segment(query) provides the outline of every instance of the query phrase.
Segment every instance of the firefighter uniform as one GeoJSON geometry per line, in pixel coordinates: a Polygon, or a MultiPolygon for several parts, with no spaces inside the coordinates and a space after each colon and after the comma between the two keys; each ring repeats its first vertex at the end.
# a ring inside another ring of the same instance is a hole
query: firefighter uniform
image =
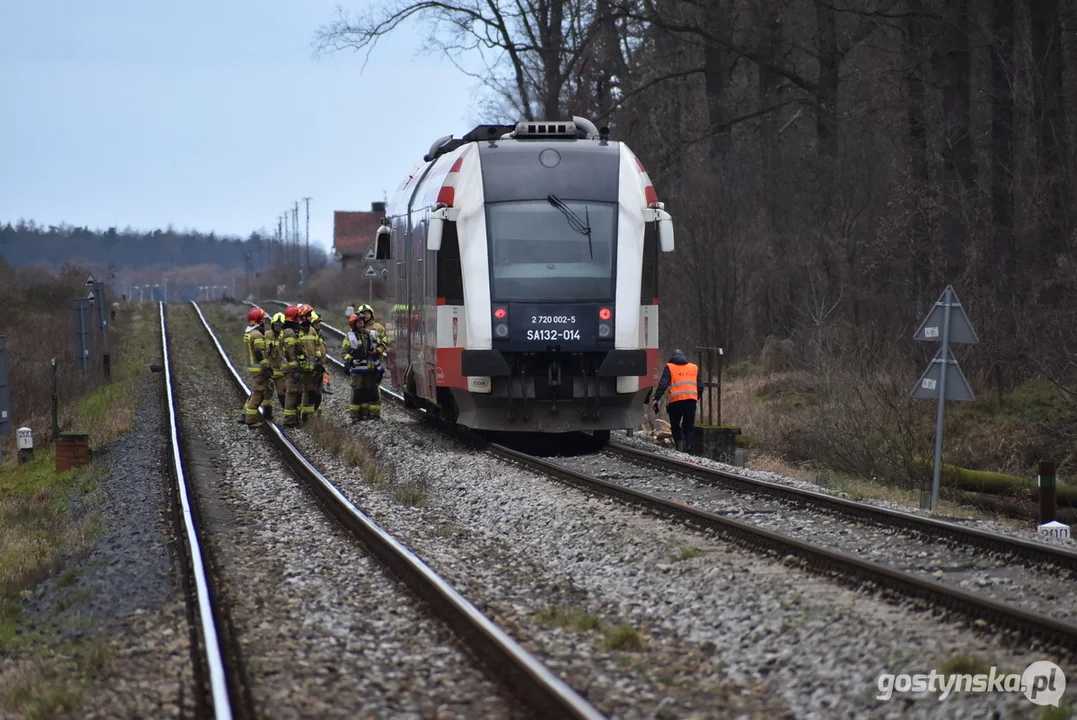
{"type": "Polygon", "coordinates": [[[244,407],[244,420],[246,425],[251,428],[261,427],[261,419],[259,415],[259,407],[265,407],[268,401],[267,415],[271,414],[272,406],[272,395],[266,392],[268,383],[272,374],[266,354],[267,347],[265,337],[259,325],[252,325],[247,327],[243,337],[248,361],[248,371],[250,375],[252,391],[244,407]]]}
{"type": "Polygon", "coordinates": [[[352,330],[344,336],[341,353],[349,374],[351,390],[351,399],[349,405],[349,414],[353,421],[365,420],[369,417],[376,417],[373,406],[377,399],[376,383],[382,370],[380,359],[374,355],[377,345],[371,331],[365,329],[359,315],[353,315],[351,322],[352,330]]]}
{"type": "Polygon", "coordinates": [[[384,375],[384,369],[382,362],[388,348],[388,340],[384,326],[374,320],[373,308],[368,304],[361,304],[356,312],[365,319],[365,330],[370,333],[375,342],[372,354],[376,371],[362,374],[361,379],[367,400],[369,416],[373,418],[380,418],[381,412],[381,406],[380,385],[384,375]]]}
{"type": "MultiPolygon", "coordinates": [[[[271,329],[266,333],[266,353],[269,361],[269,365],[273,372],[272,379],[272,387],[266,390],[275,394],[283,411],[286,403],[286,392],[284,374],[282,369],[283,357],[283,344],[284,320],[282,312],[273,316],[271,329]]],[[[271,400],[268,405],[272,406],[271,400]]]]}
{"type": "Polygon", "coordinates": [[[315,404],[315,415],[320,411],[320,407],[322,400],[322,392],[331,394],[329,389],[330,381],[330,376],[326,367],[328,351],[324,336],[322,332],[320,318],[316,312],[312,313],[311,326],[317,334],[319,342],[319,356],[322,360],[322,370],[319,389],[315,404]]]}
{"type": "Polygon", "coordinates": [[[284,377],[285,392],[284,423],[285,427],[294,427],[298,425],[299,416],[298,411],[302,389],[300,368],[300,356],[302,349],[298,339],[297,325],[292,322],[287,322],[281,336],[282,354],[281,371],[284,377]]]}
{"type": "Polygon", "coordinates": [[[324,358],[322,342],[315,329],[309,325],[299,333],[298,339],[301,355],[299,367],[301,373],[302,391],[302,398],[300,406],[300,416],[301,422],[305,422],[314,415],[321,402],[321,390],[324,358]]]}

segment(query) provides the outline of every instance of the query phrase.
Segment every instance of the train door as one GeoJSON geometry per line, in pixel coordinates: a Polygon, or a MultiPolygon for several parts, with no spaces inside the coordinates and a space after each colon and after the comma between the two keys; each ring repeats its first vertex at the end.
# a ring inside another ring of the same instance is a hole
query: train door
{"type": "MultiPolygon", "coordinates": [[[[436,378],[437,366],[437,338],[438,328],[436,315],[437,309],[437,284],[438,252],[426,250],[424,254],[424,301],[422,317],[423,327],[423,343],[424,353],[423,366],[426,378],[424,396],[433,402],[437,401],[437,382],[436,378]]],[[[428,218],[424,228],[429,229],[428,218]]]]}
{"type": "Polygon", "coordinates": [[[427,223],[424,209],[420,207],[413,210],[410,268],[411,283],[409,287],[409,295],[411,307],[411,318],[413,326],[413,337],[412,370],[415,376],[416,392],[419,397],[429,398],[426,368],[425,311],[426,264],[426,231],[427,223]]]}

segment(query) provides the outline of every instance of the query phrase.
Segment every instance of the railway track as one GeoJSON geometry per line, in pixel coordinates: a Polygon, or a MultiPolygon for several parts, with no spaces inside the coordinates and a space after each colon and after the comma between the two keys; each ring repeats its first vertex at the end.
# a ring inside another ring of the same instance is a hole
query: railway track
{"type": "MultiPolygon", "coordinates": [[[[741,521],[617,483],[488,440],[479,434],[442,423],[443,427],[471,446],[586,492],[615,499],[697,529],[713,532],[739,545],[796,560],[809,569],[856,586],[871,588],[964,618],[973,627],[985,632],[1002,631],[1016,642],[1037,644],[1044,650],[1077,657],[1077,625],[945,585],[933,580],[741,521]]],[[[1025,563],[1052,566],[1068,571],[1077,570],[1077,554],[1064,549],[938,520],[748,478],[612,443],[607,451],[654,469],[687,475],[703,482],[720,483],[739,492],[748,492],[791,504],[808,505],[819,510],[952,543],[961,544],[1015,558],[1025,563]]],[[[382,386],[383,391],[403,405],[403,396],[396,390],[382,386]]],[[[412,412],[434,423],[440,422],[420,409],[412,412]]],[[[342,331],[323,322],[323,327],[340,336],[342,331]]],[[[343,373],[343,363],[331,356],[334,365],[343,373]]]]}
{"type": "MultiPolygon", "coordinates": [[[[275,423],[265,420],[263,430],[293,473],[315,496],[325,511],[353,536],[394,576],[402,581],[444,621],[507,689],[531,712],[540,717],[602,719],[601,714],[521,647],[419,558],[354,505],[336,486],[310,463],[275,423]]],[[[192,303],[205,331],[218,352],[219,358],[238,393],[244,398],[249,394],[249,389],[235,368],[197,303],[192,303]]],[[[343,370],[343,363],[331,357],[337,367],[343,370]]]]}
{"type": "Polygon", "coordinates": [[[1077,552],[1004,534],[991,532],[954,523],[802,489],[779,483],[757,479],[617,443],[607,446],[610,453],[662,472],[690,477],[704,484],[781,502],[785,504],[812,508],[826,514],[916,533],[926,537],[1006,555],[1032,564],[1052,566],[1077,573],[1077,552]]]}
{"type": "Polygon", "coordinates": [[[181,546],[184,583],[188,592],[188,616],[191,628],[197,715],[206,717],[210,711],[217,720],[231,720],[232,716],[253,717],[242,666],[225,612],[215,600],[217,594],[212,581],[211,563],[201,535],[201,521],[187,473],[184,453],[180,438],[180,424],[164,305],[159,303],[164,383],[170,440],[171,467],[174,481],[173,494],[177,501],[177,529],[185,541],[181,546]]]}

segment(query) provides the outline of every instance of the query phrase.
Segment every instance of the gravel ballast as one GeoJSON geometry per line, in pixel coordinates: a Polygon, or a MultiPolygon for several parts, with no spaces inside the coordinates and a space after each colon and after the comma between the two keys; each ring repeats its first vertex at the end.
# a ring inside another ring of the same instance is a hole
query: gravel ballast
{"type": "MultiPolygon", "coordinates": [[[[876,700],[879,673],[926,673],[968,655],[989,666],[1020,672],[1039,656],[1008,652],[1003,646],[961,628],[843,588],[811,574],[585,494],[459,445],[386,400],[383,420],[348,428],[375,445],[379,467],[391,482],[385,489],[364,484],[356,471],[317,446],[302,429],[288,434],[352,499],[423,558],[601,710],[617,717],[722,717],[737,713],[773,717],[787,710],[796,717],[991,717],[994,712],[1023,715],[1033,706],[1019,694],[955,694],[940,702],[935,695],[876,700]],[[605,650],[599,632],[551,627],[542,612],[552,605],[569,605],[614,625],[621,623],[636,629],[646,648],[639,651],[605,650]],[[416,508],[392,501],[394,488],[415,487],[425,492],[426,506],[416,508]]],[[[325,418],[345,425],[347,391],[338,377],[322,411],[325,418]]]]}
{"type": "Polygon", "coordinates": [[[498,717],[518,717],[497,686],[458,645],[450,630],[424,612],[407,588],[392,581],[361,547],[334,524],[286,470],[263,434],[236,424],[242,405],[215,356],[216,352],[191,308],[171,310],[172,337],[185,339],[173,346],[188,453],[193,453],[192,474],[209,529],[214,558],[226,589],[225,598],[244,660],[257,714],[266,717],[498,717]]]}
{"type": "Polygon", "coordinates": [[[1059,601],[1066,596],[1074,581],[1073,573],[1055,567],[1023,566],[1010,558],[990,553],[976,547],[966,547],[890,527],[880,527],[869,522],[821,512],[813,508],[795,505],[714,486],[683,475],[664,475],[652,468],[633,463],[630,459],[608,452],[595,455],[545,458],[562,466],[662,498],[684,502],[697,509],[717,514],[922,577],[1003,603],[1069,622],[1077,620],[1077,605],[1059,601]]]}
{"type": "MultiPolygon", "coordinates": [[[[749,478],[784,484],[796,488],[821,493],[827,493],[848,499],[847,493],[833,493],[817,485],[773,472],[730,465],[707,458],[683,453],[636,436],[629,436],[624,430],[612,433],[611,441],[655,453],[679,460],[693,462],[703,466],[741,475],[749,478]]],[[[947,521],[978,529],[1073,550],[1077,550],[1077,538],[1061,539],[1040,537],[1031,522],[1021,523],[1012,519],[966,518],[945,517],[947,521]]],[[[890,501],[877,499],[867,499],[860,502],[898,511],[934,518],[936,513],[890,501]]]]}

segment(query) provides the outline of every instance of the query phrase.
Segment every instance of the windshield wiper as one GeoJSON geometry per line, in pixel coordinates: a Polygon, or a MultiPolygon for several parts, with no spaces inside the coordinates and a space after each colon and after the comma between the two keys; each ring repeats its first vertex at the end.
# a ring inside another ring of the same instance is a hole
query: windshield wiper
{"type": "Polygon", "coordinates": [[[585,204],[586,220],[582,218],[565,203],[554,195],[551,194],[546,197],[549,203],[560,210],[565,216],[568,221],[569,226],[576,231],[587,236],[588,240],[590,258],[593,260],[593,247],[591,233],[591,229],[589,223],[589,210],[585,204]]]}

